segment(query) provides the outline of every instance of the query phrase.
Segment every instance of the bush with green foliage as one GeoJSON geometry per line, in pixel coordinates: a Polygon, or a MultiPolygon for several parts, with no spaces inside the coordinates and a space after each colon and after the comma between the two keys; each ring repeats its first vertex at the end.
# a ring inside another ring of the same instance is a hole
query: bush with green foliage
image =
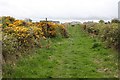
{"type": "MultiPolygon", "coordinates": [[[[112,23],[108,24],[94,23],[88,23],[84,24],[86,25],[86,29],[85,32],[86,31],[91,34],[96,36],[106,43],[107,46],[109,47],[113,47],[118,48],[118,44],[120,43],[118,43],[120,39],[118,27],[118,23],[116,23],[117,21],[114,22],[114,20],[112,23]]],[[[84,26],[83,25],[83,30],[84,30],[84,26]]]]}
{"type": "Polygon", "coordinates": [[[112,23],[120,23],[120,20],[116,19],[112,19],[111,22],[112,23]]]}
{"type": "Polygon", "coordinates": [[[104,23],[104,20],[100,20],[99,23],[104,23]]]}

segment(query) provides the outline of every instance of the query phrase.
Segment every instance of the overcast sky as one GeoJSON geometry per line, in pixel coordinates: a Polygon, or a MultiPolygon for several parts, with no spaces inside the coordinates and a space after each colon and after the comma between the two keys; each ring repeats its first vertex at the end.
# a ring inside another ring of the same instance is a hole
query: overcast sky
{"type": "Polygon", "coordinates": [[[47,18],[59,19],[68,18],[74,19],[86,18],[93,18],[97,17],[104,18],[113,18],[118,17],[118,1],[120,1],[120,0],[0,0],[0,16],[12,16],[16,18],[28,18],[35,19],[48,17],[47,18]]]}

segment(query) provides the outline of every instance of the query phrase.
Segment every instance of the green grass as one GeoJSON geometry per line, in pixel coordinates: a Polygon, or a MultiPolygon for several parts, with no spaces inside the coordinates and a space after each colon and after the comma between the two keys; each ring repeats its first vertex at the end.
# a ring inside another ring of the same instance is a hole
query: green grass
{"type": "Polygon", "coordinates": [[[68,38],[59,38],[51,39],[51,45],[50,49],[42,48],[38,49],[36,52],[31,55],[24,57],[21,59],[13,66],[12,67],[8,65],[4,66],[5,72],[4,77],[21,78],[110,78],[117,77],[118,68],[117,65],[117,52],[111,49],[106,49],[102,43],[98,40],[90,37],[86,33],[81,30],[80,26],[77,26],[73,27],[69,26],[68,29],[69,34],[70,32],[70,37],[68,38]],[[100,44],[95,47],[93,48],[94,44],[95,46],[96,44],[100,44]]]}

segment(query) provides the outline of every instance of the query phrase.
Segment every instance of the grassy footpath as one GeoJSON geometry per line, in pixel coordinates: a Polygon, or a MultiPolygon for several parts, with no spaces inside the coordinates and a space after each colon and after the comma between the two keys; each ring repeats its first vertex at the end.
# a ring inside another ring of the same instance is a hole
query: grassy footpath
{"type": "Polygon", "coordinates": [[[27,78],[102,78],[100,77],[105,78],[117,77],[117,57],[116,52],[110,49],[106,49],[100,41],[90,38],[87,34],[82,31],[79,26],[71,27],[69,25],[68,30],[70,34],[70,38],[61,38],[51,39],[51,45],[50,49],[46,49],[44,48],[38,49],[36,53],[35,53],[30,56],[25,57],[21,59],[17,63],[12,69],[8,64],[5,68],[6,74],[4,74],[4,77],[8,77],[27,78]]]}

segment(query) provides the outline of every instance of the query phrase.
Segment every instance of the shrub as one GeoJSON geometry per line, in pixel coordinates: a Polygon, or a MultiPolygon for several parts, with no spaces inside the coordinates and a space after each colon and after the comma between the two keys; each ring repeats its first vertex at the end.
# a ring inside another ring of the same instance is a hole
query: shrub
{"type": "MultiPolygon", "coordinates": [[[[119,42],[120,38],[119,40],[119,34],[118,23],[113,23],[114,21],[112,23],[108,24],[107,24],[94,23],[94,25],[93,25],[90,23],[86,23],[86,28],[87,30],[86,31],[91,34],[93,34],[100,38],[102,41],[106,42],[106,44],[108,47],[112,47],[117,48],[119,46],[119,42]]],[[[86,30],[84,28],[83,26],[83,30],[86,30]]]]}
{"type": "Polygon", "coordinates": [[[100,20],[99,23],[104,23],[104,20],[100,20]]]}
{"type": "Polygon", "coordinates": [[[9,55],[14,55],[17,51],[18,47],[17,40],[14,36],[13,38],[13,35],[9,35],[4,33],[1,35],[5,36],[2,38],[2,50],[3,58],[6,62],[7,59],[9,59],[9,55]]]}
{"type": "Polygon", "coordinates": [[[15,20],[15,18],[8,16],[5,16],[1,17],[0,21],[1,21],[3,25],[1,26],[4,28],[10,24],[12,24],[15,20]]]}
{"type": "Polygon", "coordinates": [[[4,26],[2,30],[3,30],[3,58],[6,60],[4,61],[10,60],[8,59],[14,56],[12,55],[20,55],[22,53],[26,54],[29,50],[33,50],[31,49],[38,47],[36,48],[41,48],[43,43],[41,42],[46,42],[47,47],[45,48],[50,48],[47,46],[50,46],[50,42],[45,39],[47,39],[59,36],[68,37],[68,35],[67,30],[66,30],[64,25],[58,24],[51,22],[34,22],[36,23],[30,22],[26,22],[23,20],[15,20],[14,18],[8,17],[3,17],[4,21],[4,23],[8,23],[7,24],[3,24],[3,26],[4,26]],[[61,35],[58,35],[59,34],[61,35]]]}
{"type": "Polygon", "coordinates": [[[120,23],[120,20],[116,19],[112,19],[111,22],[112,23],[120,23]]]}

